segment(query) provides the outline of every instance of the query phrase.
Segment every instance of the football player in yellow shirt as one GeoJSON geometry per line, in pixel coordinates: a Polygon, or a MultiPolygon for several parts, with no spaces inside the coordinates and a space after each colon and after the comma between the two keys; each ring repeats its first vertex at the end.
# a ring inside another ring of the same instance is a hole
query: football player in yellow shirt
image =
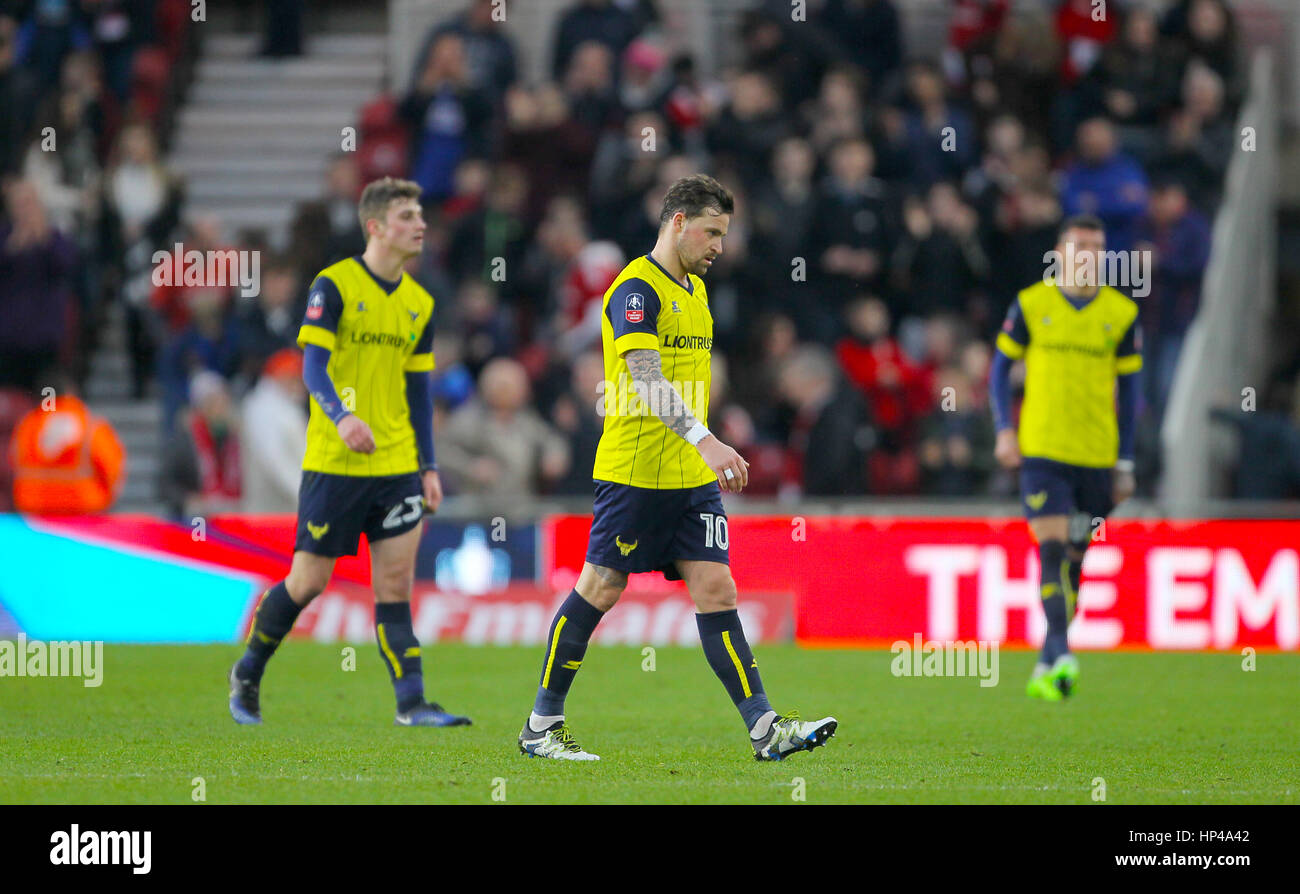
{"type": "Polygon", "coordinates": [[[304,348],[304,380],[312,398],[299,499],[297,537],[289,576],[262,594],[242,659],[231,669],[229,707],[237,723],[261,723],[260,682],[267,663],[301,612],[329,583],[337,556],[355,555],[363,532],[370,546],[377,643],[397,696],[396,724],[407,726],[467,725],[471,721],[425,701],[420,648],[412,629],[410,599],[424,510],[436,511],[442,499],[432,433],[433,298],[403,270],[404,263],[422,251],[425,226],[419,202],[421,187],[410,181],[387,178],[369,183],[360,197],[359,216],[368,238],[364,253],[327,266],[314,280],[297,342],[304,348]]]}
{"type": "Polygon", "coordinates": [[[1078,662],[1069,649],[1067,631],[1074,614],[1083,557],[1095,525],[1134,492],[1134,443],[1141,365],[1141,337],[1136,303],[1113,287],[1100,284],[1106,236],[1100,219],[1082,214],[1063,222],[1055,251],[1059,275],[1023,289],[1012,303],[998,337],[991,374],[991,400],[997,431],[995,457],[1005,468],[1019,468],[1023,505],[1040,552],[1040,596],[1049,627],[1027,690],[1029,696],[1057,702],[1073,693],[1079,674],[1078,662]],[[1010,416],[1009,369],[1015,359],[1025,362],[1024,398],[1017,431],[1010,416]]]}
{"type": "Polygon", "coordinates": [[[718,440],[707,428],[713,321],[702,277],[720,253],[734,207],[733,196],[712,177],[693,175],[674,182],[664,198],[657,241],[651,252],[630,262],[606,291],[601,324],[605,366],[604,425],[593,472],[596,493],[586,561],[576,585],[557,612],[550,628],[534,708],[518,736],[519,751],[530,756],[570,760],[598,760],[580,747],[565,722],[564,702],[597,624],[621,597],[630,573],[661,572],[668,580],[684,580],[697,609],[697,624],[706,658],[741,714],[756,758],[770,761],[824,744],[837,728],[832,716],[810,723],[772,710],[737,612],[737,590],[728,565],[729,528],[720,492],[739,493],[747,482],[748,465],[734,449],[718,440]]]}

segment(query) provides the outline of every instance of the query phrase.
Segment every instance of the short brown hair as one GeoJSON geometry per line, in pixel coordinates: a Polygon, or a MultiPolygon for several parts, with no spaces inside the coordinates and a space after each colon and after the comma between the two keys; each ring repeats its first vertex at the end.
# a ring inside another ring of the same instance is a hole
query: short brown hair
{"type": "Polygon", "coordinates": [[[667,223],[679,211],[683,212],[688,220],[697,217],[709,210],[729,215],[734,212],[734,199],[731,193],[716,180],[707,174],[695,174],[680,179],[673,183],[665,195],[660,216],[661,226],[667,223]]]}
{"type": "Polygon", "coordinates": [[[391,177],[385,177],[367,184],[360,197],[358,208],[359,219],[364,232],[367,220],[372,219],[383,220],[391,203],[396,200],[405,199],[419,200],[423,190],[417,182],[391,177]]]}
{"type": "Polygon", "coordinates": [[[1099,217],[1092,214],[1082,213],[1067,217],[1061,224],[1058,230],[1058,242],[1069,230],[1077,228],[1088,231],[1095,231],[1105,233],[1104,224],[1099,217]]]}

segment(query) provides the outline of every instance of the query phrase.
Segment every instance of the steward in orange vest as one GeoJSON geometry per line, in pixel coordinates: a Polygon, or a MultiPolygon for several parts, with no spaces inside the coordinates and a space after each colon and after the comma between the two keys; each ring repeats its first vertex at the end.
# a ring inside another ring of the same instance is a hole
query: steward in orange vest
{"type": "Polygon", "coordinates": [[[113,503],[124,477],[125,452],[116,434],[108,422],[90,413],[86,405],[76,397],[65,394],[55,397],[53,409],[34,408],[19,423],[12,435],[10,447],[14,471],[14,505],[19,512],[35,514],[87,514],[103,512],[113,503]]]}

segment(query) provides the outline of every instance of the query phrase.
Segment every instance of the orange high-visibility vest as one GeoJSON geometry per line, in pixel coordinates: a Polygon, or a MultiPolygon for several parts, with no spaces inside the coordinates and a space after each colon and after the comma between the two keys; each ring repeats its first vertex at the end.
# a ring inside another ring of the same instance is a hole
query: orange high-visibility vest
{"type": "Polygon", "coordinates": [[[14,504],[17,511],[36,514],[87,514],[105,511],[112,503],[124,478],[125,452],[116,434],[106,421],[92,414],[80,399],[70,396],[58,396],[52,410],[36,408],[23,417],[13,432],[10,446],[14,472],[14,504]]]}

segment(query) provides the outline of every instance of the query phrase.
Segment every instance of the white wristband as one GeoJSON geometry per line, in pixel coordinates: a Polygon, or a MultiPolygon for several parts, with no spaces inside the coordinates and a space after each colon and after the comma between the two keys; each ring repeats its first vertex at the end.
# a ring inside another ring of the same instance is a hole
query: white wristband
{"type": "Polygon", "coordinates": [[[703,439],[712,434],[702,422],[697,422],[685,435],[685,440],[693,446],[697,446],[703,439]]]}
{"type": "Polygon", "coordinates": [[[1131,459],[1118,459],[1115,464],[1115,470],[1122,473],[1133,473],[1135,469],[1135,461],[1131,459]]]}

